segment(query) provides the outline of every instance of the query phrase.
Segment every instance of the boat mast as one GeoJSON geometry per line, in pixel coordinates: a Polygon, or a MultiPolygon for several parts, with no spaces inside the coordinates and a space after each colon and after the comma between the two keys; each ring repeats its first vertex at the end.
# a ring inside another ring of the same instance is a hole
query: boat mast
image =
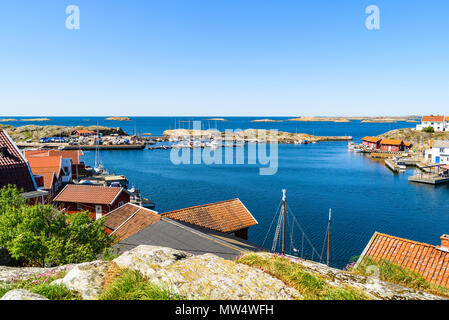
{"type": "Polygon", "coordinates": [[[329,210],[328,230],[328,237],[327,241],[328,239],[327,248],[327,266],[329,266],[329,254],[330,238],[330,234],[331,218],[331,207],[329,210]]]}
{"type": "Polygon", "coordinates": [[[282,253],[284,256],[285,250],[285,222],[286,204],[286,189],[282,189],[283,197],[282,196],[283,206],[283,221],[282,246],[282,253]]]}

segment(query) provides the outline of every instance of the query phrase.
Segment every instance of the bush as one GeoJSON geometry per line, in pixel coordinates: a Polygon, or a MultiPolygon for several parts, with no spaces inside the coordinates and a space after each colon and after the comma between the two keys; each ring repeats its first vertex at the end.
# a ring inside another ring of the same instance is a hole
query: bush
{"type": "Polygon", "coordinates": [[[98,255],[111,245],[114,239],[104,232],[103,219],[94,221],[89,216],[87,211],[69,215],[61,213],[49,205],[38,205],[30,206],[25,202],[20,200],[21,196],[15,188],[9,187],[1,189],[0,196],[0,246],[6,247],[13,258],[27,261],[32,265],[42,266],[49,265],[58,265],[95,260],[98,255]]]}
{"type": "Polygon", "coordinates": [[[430,127],[426,127],[422,129],[422,132],[433,133],[434,133],[434,128],[429,126],[430,127]]]}

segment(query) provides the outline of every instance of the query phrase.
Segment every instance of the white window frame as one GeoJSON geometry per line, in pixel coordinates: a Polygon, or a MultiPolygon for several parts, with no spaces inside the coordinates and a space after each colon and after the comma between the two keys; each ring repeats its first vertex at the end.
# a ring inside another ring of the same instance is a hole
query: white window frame
{"type": "Polygon", "coordinates": [[[96,216],[96,220],[100,219],[102,216],[102,207],[101,205],[97,205],[95,206],[96,216]]]}

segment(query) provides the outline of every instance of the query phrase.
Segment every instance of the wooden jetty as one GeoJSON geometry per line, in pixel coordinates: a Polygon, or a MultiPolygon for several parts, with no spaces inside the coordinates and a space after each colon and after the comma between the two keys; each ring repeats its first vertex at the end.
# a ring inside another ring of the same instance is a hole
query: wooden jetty
{"type": "Polygon", "coordinates": [[[419,175],[415,175],[408,178],[408,181],[419,183],[430,184],[434,185],[449,182],[449,176],[442,176],[426,174],[417,174],[419,175]]]}
{"type": "Polygon", "coordinates": [[[409,181],[414,182],[434,185],[449,182],[449,165],[439,164],[437,165],[422,166],[421,169],[426,172],[423,172],[415,175],[408,178],[409,181]]]}
{"type": "Polygon", "coordinates": [[[385,166],[391,170],[392,171],[396,173],[398,173],[402,170],[399,165],[398,165],[391,159],[385,159],[385,166]]]}

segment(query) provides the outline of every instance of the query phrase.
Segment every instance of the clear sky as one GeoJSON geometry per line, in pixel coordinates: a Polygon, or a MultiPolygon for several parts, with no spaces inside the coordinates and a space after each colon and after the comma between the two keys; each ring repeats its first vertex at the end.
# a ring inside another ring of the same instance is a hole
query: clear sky
{"type": "Polygon", "coordinates": [[[372,0],[368,1],[350,0],[148,0],[1,0],[0,5],[0,116],[111,115],[206,115],[241,116],[250,115],[273,116],[328,115],[396,115],[449,113],[449,0],[372,0]],[[78,5],[80,12],[80,30],[68,30],[65,25],[67,5],[78,5]],[[368,30],[365,26],[367,5],[377,5],[380,10],[380,30],[368,30]]]}

